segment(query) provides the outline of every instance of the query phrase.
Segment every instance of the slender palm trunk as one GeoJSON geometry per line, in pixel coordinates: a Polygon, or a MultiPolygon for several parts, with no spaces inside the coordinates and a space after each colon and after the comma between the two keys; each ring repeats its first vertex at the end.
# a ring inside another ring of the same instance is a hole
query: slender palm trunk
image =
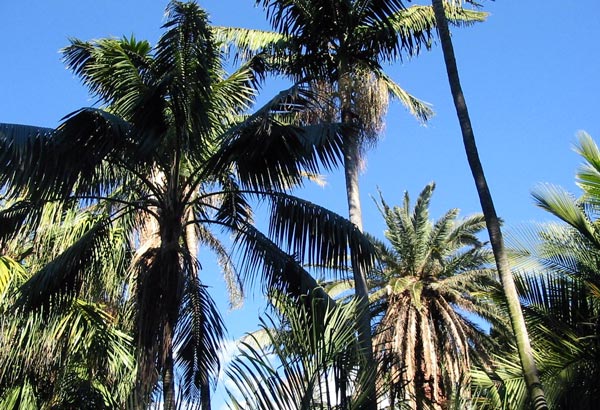
{"type": "MultiPolygon", "coordinates": [[[[173,339],[169,337],[169,338],[165,360],[163,371],[163,410],[176,410],[176,396],[175,389],[174,368],[173,349],[171,340],[173,339]]],[[[169,325],[167,325],[165,331],[166,332],[172,333],[169,325]]]]}
{"type": "MultiPolygon", "coordinates": [[[[359,378],[362,384],[361,388],[367,392],[364,410],[376,410],[376,394],[374,373],[370,369],[374,363],[369,310],[368,288],[365,273],[357,262],[355,257],[352,257],[352,266],[355,289],[355,294],[358,300],[357,307],[358,340],[364,362],[361,367],[359,378]]],[[[359,191],[359,142],[355,132],[350,131],[344,142],[344,166],[349,216],[349,220],[362,231],[362,215],[359,191]]],[[[342,123],[349,125],[352,121],[351,103],[348,88],[344,86],[342,76],[340,86],[342,97],[342,123]]]]}
{"type": "Polygon", "coordinates": [[[533,355],[518,296],[505,251],[500,225],[479,157],[474,135],[464,96],[462,92],[455,56],[442,0],[432,0],[437,26],[442,46],[447,73],[454,102],[463,137],[463,141],[468,160],[476,186],[486,223],[497,267],[502,283],[509,310],[510,317],[526,382],[534,409],[539,410],[548,408],[533,355]]]}

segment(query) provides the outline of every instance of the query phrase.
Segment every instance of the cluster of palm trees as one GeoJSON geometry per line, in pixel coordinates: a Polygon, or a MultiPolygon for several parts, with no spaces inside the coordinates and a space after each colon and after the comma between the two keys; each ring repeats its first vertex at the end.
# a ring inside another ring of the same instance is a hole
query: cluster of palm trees
{"type": "Polygon", "coordinates": [[[576,202],[560,191],[535,194],[539,204],[571,225],[540,229],[538,242],[515,252],[523,269],[514,283],[498,220],[479,160],[453,55],[447,24],[466,25],[485,19],[485,13],[462,8],[459,2],[432,1],[432,6],[407,6],[400,1],[299,1],[261,0],[274,32],[210,26],[206,14],[195,2],[170,2],[163,34],[155,46],[133,38],[74,41],[62,51],[64,61],[96,98],[100,108],[85,108],[68,115],[57,129],[0,123],[0,338],[0,407],[10,409],[210,408],[211,392],[219,375],[224,323],[205,285],[198,249],[205,248],[216,254],[234,304],[242,297],[243,284],[256,279],[272,300],[274,317],[262,320],[262,330],[246,340],[228,373],[236,388],[230,391],[231,408],[445,409],[454,406],[522,406],[547,407],[540,376],[551,403],[572,406],[593,402],[600,392],[585,376],[598,371],[598,284],[595,256],[600,242],[593,214],[597,208],[600,154],[590,138],[582,138],[582,154],[590,166],[579,175],[586,197],[576,202]],[[428,210],[434,184],[427,185],[412,207],[407,193],[401,208],[379,201],[389,244],[363,233],[358,181],[361,155],[377,138],[390,96],[399,100],[421,121],[431,117],[431,108],[408,93],[386,75],[381,65],[430,47],[437,27],[469,159],[484,213],[457,221],[457,209],[432,222],[428,210]],[[349,219],[293,195],[293,189],[320,172],[339,166],[345,169],[349,219]],[[293,84],[257,109],[254,104],[261,83],[270,75],[286,76],[293,84]],[[268,233],[254,224],[253,205],[267,202],[268,233]],[[223,68],[228,54],[239,64],[230,75],[223,68]],[[540,367],[536,366],[525,322],[530,328],[540,367]],[[492,250],[478,237],[487,226],[492,250]],[[331,275],[335,281],[317,282],[314,273],[331,275]],[[492,328],[486,332],[475,319],[492,328]]]}

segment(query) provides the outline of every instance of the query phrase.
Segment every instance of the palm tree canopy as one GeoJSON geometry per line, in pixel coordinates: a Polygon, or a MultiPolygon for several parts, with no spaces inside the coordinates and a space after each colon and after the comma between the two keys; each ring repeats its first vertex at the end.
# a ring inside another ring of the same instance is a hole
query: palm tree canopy
{"type": "MultiPolygon", "coordinates": [[[[431,7],[423,6],[413,6],[406,8],[402,1],[393,0],[379,1],[352,1],[348,0],[322,1],[294,1],[263,0],[256,2],[263,6],[267,13],[267,17],[272,26],[280,35],[255,32],[252,41],[242,41],[250,37],[239,37],[240,41],[236,43],[242,53],[271,47],[274,55],[283,57],[286,61],[285,65],[287,73],[301,78],[321,78],[336,82],[339,78],[340,64],[350,67],[361,66],[373,70],[380,69],[380,62],[393,62],[405,55],[414,55],[422,48],[431,46],[432,32],[435,27],[435,20],[431,7]]],[[[463,24],[484,19],[487,14],[449,7],[449,18],[459,24],[463,24]]]]}
{"type": "Polygon", "coordinates": [[[379,206],[387,226],[385,234],[390,246],[378,240],[376,247],[379,253],[380,265],[369,277],[372,289],[371,299],[375,315],[378,319],[374,344],[376,353],[384,364],[380,372],[388,377],[381,383],[390,383],[390,400],[408,400],[419,408],[429,405],[439,408],[454,395],[464,395],[468,393],[465,383],[472,358],[482,359],[478,349],[485,344],[485,335],[464,311],[493,320],[500,320],[483,294],[496,288],[495,272],[490,266],[491,254],[477,236],[485,227],[483,215],[475,215],[457,221],[458,209],[451,209],[435,222],[429,218],[429,205],[434,186],[433,182],[424,188],[413,207],[406,192],[402,206],[390,207],[381,196],[379,206]],[[464,390],[455,390],[462,385],[464,390]]]}
{"type": "MultiPolygon", "coordinates": [[[[352,86],[355,91],[355,107],[363,125],[370,134],[376,135],[382,126],[381,119],[386,110],[388,95],[399,100],[418,120],[425,121],[433,115],[430,106],[408,93],[384,73],[381,63],[394,62],[404,55],[415,56],[420,50],[431,46],[435,27],[435,18],[431,7],[415,5],[405,8],[401,1],[375,1],[288,1],[266,0],[259,2],[267,11],[269,21],[276,32],[226,27],[215,27],[216,39],[228,47],[234,44],[236,57],[245,60],[252,57],[263,62],[262,66],[265,70],[285,75],[297,81],[309,81],[322,92],[331,95],[334,90],[323,90],[329,84],[335,84],[352,73],[352,86]]],[[[484,20],[488,14],[480,12],[447,5],[448,20],[457,25],[465,25],[484,20]]],[[[338,121],[339,113],[332,116],[330,103],[323,103],[321,109],[338,121]]]]}

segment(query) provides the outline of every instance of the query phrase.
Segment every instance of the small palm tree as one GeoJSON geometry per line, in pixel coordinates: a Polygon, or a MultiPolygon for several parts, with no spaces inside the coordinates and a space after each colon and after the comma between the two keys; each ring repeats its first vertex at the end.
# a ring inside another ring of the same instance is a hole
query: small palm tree
{"type": "Polygon", "coordinates": [[[429,203],[435,186],[432,182],[421,193],[412,209],[407,192],[402,207],[391,207],[381,198],[380,209],[387,226],[385,235],[391,246],[379,241],[375,242],[381,265],[369,276],[372,289],[371,299],[373,315],[378,318],[374,344],[375,353],[381,363],[379,373],[380,383],[388,384],[390,407],[399,402],[406,402],[411,409],[446,408],[451,397],[469,397],[469,371],[473,359],[485,357],[485,334],[473,321],[473,314],[499,321],[484,294],[496,287],[495,272],[490,266],[491,253],[476,236],[486,227],[483,215],[475,215],[457,221],[458,209],[451,209],[435,222],[429,218],[429,203]]]}
{"type": "MultiPolygon", "coordinates": [[[[358,364],[354,322],[356,300],[329,307],[324,311],[313,302],[299,304],[294,300],[280,295],[274,298],[274,305],[277,310],[277,318],[261,319],[261,329],[245,338],[240,344],[240,351],[228,369],[230,408],[268,410],[275,408],[283,410],[322,409],[358,410],[363,408],[366,397],[357,389],[356,372],[358,364]]],[[[372,366],[371,371],[376,372],[376,366],[372,366]]]]}

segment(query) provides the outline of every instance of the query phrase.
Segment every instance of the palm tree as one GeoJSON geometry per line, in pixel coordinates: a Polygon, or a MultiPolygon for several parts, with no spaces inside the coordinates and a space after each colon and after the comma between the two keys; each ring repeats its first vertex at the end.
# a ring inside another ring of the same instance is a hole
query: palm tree
{"type": "Polygon", "coordinates": [[[485,334],[473,321],[473,314],[499,323],[502,319],[484,295],[496,287],[495,271],[488,266],[492,256],[477,236],[485,226],[483,215],[474,215],[458,221],[458,209],[451,209],[435,222],[429,218],[429,203],[435,186],[432,182],[424,188],[412,209],[408,192],[401,207],[391,207],[381,198],[380,210],[387,225],[385,235],[391,246],[379,241],[375,242],[380,264],[370,277],[372,312],[378,319],[374,342],[377,359],[380,364],[379,383],[387,385],[389,405],[394,408],[395,403],[404,402],[412,409],[442,409],[447,407],[451,398],[468,397],[469,391],[468,375],[473,359],[485,358],[485,334]]]}
{"type": "Polygon", "coordinates": [[[54,201],[103,206],[107,216],[97,219],[83,236],[30,278],[24,288],[35,291],[39,305],[57,295],[75,297],[92,277],[88,266],[102,259],[114,228],[121,225],[135,252],[126,268],[133,276],[133,284],[124,291],[134,312],[138,386],[133,400],[145,406],[155,388],[162,388],[163,409],[174,409],[177,391],[192,404],[201,400],[207,408],[207,385],[218,369],[217,351],[224,324],[199,277],[200,264],[195,259],[197,243],[217,252],[235,280],[260,276],[266,289],[278,289],[292,295],[309,294],[330,300],[299,262],[328,266],[342,266],[348,258],[348,248],[360,250],[354,258],[363,270],[371,264],[370,244],[355,226],[323,208],[289,195],[288,189],[302,182],[306,172],[316,173],[321,165],[332,167],[341,157],[339,126],[332,124],[321,127],[290,123],[310,100],[311,95],[300,87],[285,90],[252,115],[243,115],[253,101],[255,79],[252,60],[227,78],[224,74],[221,58],[205,14],[196,4],[173,1],[169,4],[165,32],[155,47],[133,38],[103,39],[90,42],[75,40],[63,52],[64,60],[106,108],[86,108],[69,115],[56,130],[26,126],[0,125],[0,184],[11,198],[26,196],[6,213],[9,220],[36,222],[40,206],[54,201]],[[270,200],[270,237],[260,232],[252,222],[251,199],[270,200]],[[239,250],[239,263],[234,270],[231,257],[213,230],[215,226],[230,234],[239,250]],[[175,368],[183,379],[176,391],[175,368]],[[50,288],[45,287],[49,280],[56,284],[50,288]]]}
{"type": "Polygon", "coordinates": [[[227,390],[232,408],[273,409],[339,408],[344,409],[356,408],[357,404],[346,403],[342,406],[340,399],[342,389],[345,394],[348,389],[339,378],[342,368],[349,372],[356,366],[356,357],[352,355],[356,329],[347,325],[352,322],[355,310],[355,303],[333,305],[320,315],[315,315],[315,303],[301,304],[280,294],[272,296],[272,302],[276,312],[276,318],[268,313],[265,318],[261,318],[259,330],[247,335],[239,344],[240,351],[227,369],[227,377],[230,382],[227,390]]]}
{"type": "MultiPolygon", "coordinates": [[[[551,185],[544,185],[535,190],[533,195],[538,206],[560,219],[560,223],[552,222],[520,232],[510,249],[514,252],[519,271],[515,278],[526,321],[529,328],[548,402],[552,408],[586,409],[594,408],[600,397],[597,381],[600,376],[600,340],[599,336],[600,300],[600,278],[599,274],[600,248],[600,233],[598,229],[598,191],[600,171],[600,151],[589,135],[582,133],[579,137],[578,151],[586,162],[577,174],[578,184],[583,190],[583,196],[576,198],[562,188],[551,185]]],[[[526,406],[527,398],[521,369],[515,364],[518,356],[513,349],[500,353],[495,359],[494,373],[488,374],[480,371],[475,374],[476,383],[486,391],[486,397],[491,408],[522,408],[526,406]]]]}
{"type": "Polygon", "coordinates": [[[226,371],[230,386],[228,390],[231,408],[265,410],[276,408],[281,410],[320,409],[334,409],[346,410],[363,408],[365,397],[355,386],[355,379],[347,375],[355,376],[358,362],[355,333],[357,329],[347,323],[356,323],[352,319],[356,312],[356,299],[344,304],[333,305],[320,314],[314,314],[320,310],[314,303],[300,304],[289,298],[276,295],[273,299],[277,314],[276,318],[269,316],[261,321],[260,330],[248,335],[240,344],[240,351],[226,371]]]}
{"type": "Polygon", "coordinates": [[[445,10],[442,0],[432,0],[439,35],[450,86],[463,138],[465,149],[480,201],[497,267],[502,283],[506,300],[509,308],[509,314],[527,386],[535,409],[541,410],[547,408],[544,392],[540,381],[527,330],[505,249],[500,224],[479,157],[473,130],[464,95],[462,90],[445,10]]]}
{"type": "MultiPolygon", "coordinates": [[[[15,231],[13,239],[3,244],[0,262],[0,337],[3,341],[0,354],[0,407],[7,409],[69,408],[94,409],[123,408],[135,383],[134,348],[130,334],[131,318],[122,297],[124,278],[117,278],[122,271],[115,264],[128,249],[128,243],[116,234],[112,237],[111,250],[93,269],[101,268],[104,275],[86,283],[78,296],[70,299],[55,297],[36,307],[35,293],[27,287],[32,274],[60,254],[83,235],[98,216],[98,210],[78,210],[53,204],[46,207],[36,232],[30,232],[26,226],[15,231]]],[[[47,274],[46,287],[56,285],[47,274]]]]}
{"type": "Polygon", "coordinates": [[[540,365],[543,379],[549,391],[550,398],[557,408],[593,408],[600,398],[600,392],[597,383],[589,382],[600,378],[600,291],[600,232],[598,228],[598,205],[600,201],[600,152],[596,144],[588,134],[581,132],[576,150],[586,161],[577,174],[577,183],[584,193],[578,200],[559,187],[549,186],[542,187],[533,193],[537,205],[559,218],[565,225],[548,224],[539,234],[540,240],[537,247],[532,247],[534,259],[544,272],[540,275],[525,276],[520,283],[522,297],[527,302],[525,314],[542,335],[534,335],[544,352],[540,365]]]}
{"type": "MultiPolygon", "coordinates": [[[[382,125],[382,119],[386,111],[389,96],[399,99],[419,119],[425,121],[433,114],[429,107],[409,94],[384,73],[381,63],[397,61],[403,52],[413,56],[422,47],[429,47],[435,20],[431,7],[416,6],[405,9],[400,0],[370,1],[340,0],[323,2],[318,0],[302,1],[260,0],[276,33],[237,29],[222,29],[219,36],[225,41],[234,41],[242,57],[257,52],[264,57],[264,65],[270,71],[290,77],[295,81],[309,82],[312,89],[318,91],[324,100],[321,109],[311,113],[322,119],[341,121],[346,127],[343,142],[345,180],[350,221],[362,231],[362,216],[359,192],[359,178],[361,152],[370,144],[374,144],[382,125]]],[[[360,324],[359,340],[367,362],[371,361],[370,317],[363,313],[368,311],[368,291],[365,274],[354,262],[353,271],[356,295],[359,299],[357,316],[360,324]]],[[[454,21],[458,23],[483,20],[485,14],[455,9],[454,21]]]]}

